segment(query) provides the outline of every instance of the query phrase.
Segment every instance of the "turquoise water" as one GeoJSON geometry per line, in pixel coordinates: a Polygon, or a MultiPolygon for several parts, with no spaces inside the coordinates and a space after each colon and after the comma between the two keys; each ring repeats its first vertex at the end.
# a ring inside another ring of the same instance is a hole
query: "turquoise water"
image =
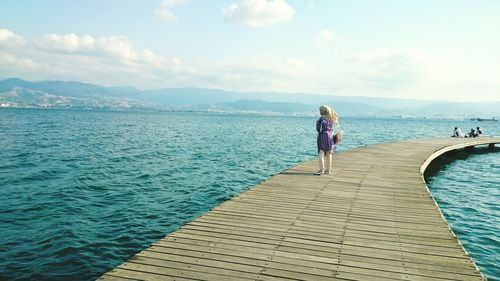
{"type": "Polygon", "coordinates": [[[472,153],[465,151],[452,152],[439,158],[429,169],[429,175],[426,175],[426,180],[430,189],[447,221],[460,241],[467,250],[483,273],[490,280],[500,280],[500,204],[500,148],[496,148],[494,153],[487,149],[477,149],[472,153]]]}
{"type": "MultiPolygon", "coordinates": [[[[314,158],[316,153],[314,124],[316,117],[278,117],[188,113],[138,112],[115,112],[1,109],[0,117],[0,279],[15,280],[92,280],[193,218],[269,177],[306,160],[314,158]]],[[[342,119],[342,125],[345,135],[340,150],[388,141],[450,135],[453,127],[459,125],[464,130],[477,125],[470,121],[426,120],[353,119],[342,119]]],[[[500,126],[496,123],[483,123],[485,134],[500,135],[500,126]]],[[[464,182],[470,180],[462,173],[464,182]]]]}

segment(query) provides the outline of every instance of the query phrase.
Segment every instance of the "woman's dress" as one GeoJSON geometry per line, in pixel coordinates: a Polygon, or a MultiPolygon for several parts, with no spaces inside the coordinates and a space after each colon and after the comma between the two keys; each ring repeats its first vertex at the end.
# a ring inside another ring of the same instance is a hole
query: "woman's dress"
{"type": "Polygon", "coordinates": [[[322,117],[317,120],[316,125],[316,129],[318,133],[317,142],[318,154],[320,150],[325,150],[323,151],[328,152],[333,151],[334,145],[332,137],[332,128],[333,124],[329,120],[322,116],[322,117]]]}

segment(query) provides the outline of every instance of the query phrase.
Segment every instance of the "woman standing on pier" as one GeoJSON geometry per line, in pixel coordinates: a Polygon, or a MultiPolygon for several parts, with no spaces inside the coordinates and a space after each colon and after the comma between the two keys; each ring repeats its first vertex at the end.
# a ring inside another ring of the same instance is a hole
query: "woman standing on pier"
{"type": "Polygon", "coordinates": [[[335,145],[333,140],[332,129],[334,123],[338,129],[339,124],[338,119],[338,114],[330,107],[326,105],[322,105],[319,109],[321,116],[316,123],[316,129],[318,133],[317,141],[317,145],[319,161],[319,170],[314,174],[318,175],[329,174],[331,173],[332,155],[335,149],[335,145]]]}

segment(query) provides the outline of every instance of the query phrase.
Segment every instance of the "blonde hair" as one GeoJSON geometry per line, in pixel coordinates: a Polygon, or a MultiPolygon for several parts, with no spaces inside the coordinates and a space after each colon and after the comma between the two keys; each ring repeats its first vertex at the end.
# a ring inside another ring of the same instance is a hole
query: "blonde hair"
{"type": "Polygon", "coordinates": [[[339,126],[338,113],[330,107],[327,105],[323,105],[319,107],[320,114],[338,127],[339,126]]]}

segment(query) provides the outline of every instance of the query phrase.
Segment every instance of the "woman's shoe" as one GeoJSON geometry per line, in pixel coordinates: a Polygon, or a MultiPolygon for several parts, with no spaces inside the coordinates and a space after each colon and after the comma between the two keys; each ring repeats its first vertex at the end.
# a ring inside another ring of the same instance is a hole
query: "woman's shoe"
{"type": "Polygon", "coordinates": [[[326,175],[331,175],[331,171],[329,170],[328,170],[323,173],[326,175]]]}
{"type": "Polygon", "coordinates": [[[323,170],[319,170],[315,173],[313,174],[316,175],[320,175],[318,176],[324,175],[324,171],[323,170]]]}

